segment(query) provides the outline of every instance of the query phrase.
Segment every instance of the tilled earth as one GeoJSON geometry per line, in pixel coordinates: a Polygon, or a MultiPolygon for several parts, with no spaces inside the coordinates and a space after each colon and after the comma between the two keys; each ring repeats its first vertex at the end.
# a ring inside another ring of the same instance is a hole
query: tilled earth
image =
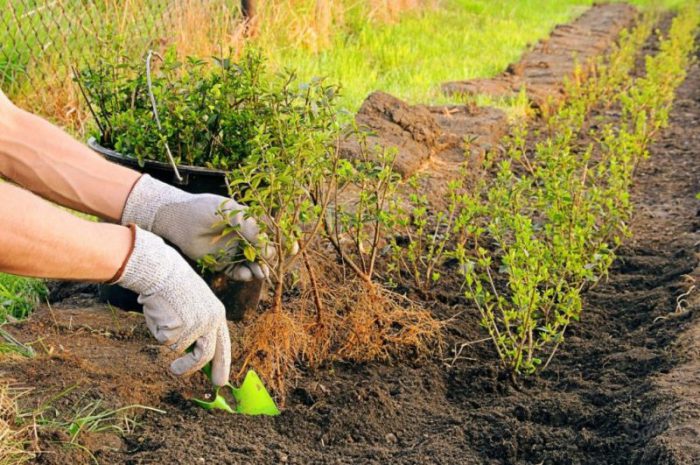
{"type": "MultiPolygon", "coordinates": [[[[582,321],[570,328],[567,341],[547,371],[516,386],[498,374],[493,351],[478,328],[478,315],[447,281],[439,293],[435,312],[445,318],[464,311],[450,326],[447,337],[451,348],[440,358],[380,364],[352,365],[336,364],[304,375],[290,390],[283,415],[273,418],[246,417],[206,412],[194,407],[185,397],[202,386],[202,379],[178,380],[166,374],[168,352],[154,345],[139,315],[114,311],[100,306],[86,308],[82,299],[39,311],[29,320],[10,329],[20,340],[32,343],[42,355],[31,359],[0,359],[0,375],[36,389],[22,400],[26,408],[74,385],[73,391],[54,402],[57,409],[67,409],[82,399],[100,399],[112,406],[140,403],[163,408],[168,414],[147,413],[141,416],[139,428],[129,434],[86,434],[82,442],[102,464],[312,464],[611,464],[700,464],[700,289],[697,251],[700,244],[700,156],[700,67],[694,65],[679,92],[669,127],[652,148],[651,158],[640,165],[633,194],[637,212],[631,226],[633,237],[624,244],[608,280],[587,293],[582,321]],[[471,342],[456,357],[454,349],[464,342],[471,342]]],[[[48,451],[38,456],[36,463],[91,463],[92,459],[79,449],[59,444],[67,438],[59,433],[40,436],[40,446],[48,451]]],[[[240,326],[230,325],[234,336],[240,335],[240,326]]]]}

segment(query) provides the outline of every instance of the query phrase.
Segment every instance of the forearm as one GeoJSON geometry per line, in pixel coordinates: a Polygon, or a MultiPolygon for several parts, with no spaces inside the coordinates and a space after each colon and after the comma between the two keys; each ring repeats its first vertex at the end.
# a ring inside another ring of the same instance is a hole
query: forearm
{"type": "Polygon", "coordinates": [[[57,208],[34,195],[8,183],[1,183],[0,188],[0,271],[17,275],[47,278],[103,282],[112,279],[125,261],[132,247],[132,233],[127,227],[86,221],[57,208]]]}
{"type": "Polygon", "coordinates": [[[6,178],[46,199],[67,207],[114,221],[119,221],[126,200],[132,187],[140,175],[134,171],[106,161],[57,127],[38,117],[15,107],[8,100],[0,101],[0,176],[6,178]]]}

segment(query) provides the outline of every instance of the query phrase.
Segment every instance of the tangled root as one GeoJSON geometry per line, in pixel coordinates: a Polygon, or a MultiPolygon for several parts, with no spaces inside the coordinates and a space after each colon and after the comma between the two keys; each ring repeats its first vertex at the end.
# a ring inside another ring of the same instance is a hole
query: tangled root
{"type": "Polygon", "coordinates": [[[285,301],[282,309],[269,310],[261,315],[246,328],[242,344],[242,367],[238,377],[243,376],[249,368],[255,369],[270,389],[283,399],[291,378],[298,374],[298,366],[315,368],[332,361],[341,361],[362,363],[402,356],[420,357],[442,347],[441,331],[443,324],[429,312],[408,299],[372,283],[336,280],[331,279],[313,293],[307,288],[293,298],[285,301]],[[323,308],[319,313],[317,304],[320,300],[323,308]]]}
{"type": "Polygon", "coordinates": [[[289,378],[296,373],[295,363],[307,349],[308,337],[302,321],[284,309],[267,311],[258,317],[251,325],[246,328],[242,348],[244,358],[238,375],[240,379],[250,368],[255,369],[270,389],[278,394],[283,400],[289,378]]]}
{"type": "Polygon", "coordinates": [[[347,313],[341,322],[339,347],[333,357],[338,360],[361,362],[387,359],[391,357],[409,354],[414,355],[426,355],[432,347],[441,347],[441,332],[442,324],[427,311],[391,292],[374,285],[360,284],[351,295],[352,300],[346,303],[347,313]]]}
{"type": "Polygon", "coordinates": [[[316,368],[332,359],[334,347],[338,337],[338,328],[342,325],[342,321],[338,317],[336,312],[327,312],[322,320],[318,321],[315,316],[304,324],[308,342],[301,356],[303,362],[311,368],[316,368]]]}

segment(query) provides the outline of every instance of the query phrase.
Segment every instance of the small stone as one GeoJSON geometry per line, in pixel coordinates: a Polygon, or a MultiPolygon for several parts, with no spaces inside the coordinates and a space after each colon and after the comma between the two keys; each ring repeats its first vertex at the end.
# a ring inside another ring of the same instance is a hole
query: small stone
{"type": "Polygon", "coordinates": [[[388,433],[385,437],[386,442],[393,444],[397,443],[398,441],[398,439],[396,435],[392,433],[388,433]]]}
{"type": "Polygon", "coordinates": [[[281,451],[277,451],[276,453],[278,462],[283,463],[287,463],[289,459],[288,455],[281,451]]]}

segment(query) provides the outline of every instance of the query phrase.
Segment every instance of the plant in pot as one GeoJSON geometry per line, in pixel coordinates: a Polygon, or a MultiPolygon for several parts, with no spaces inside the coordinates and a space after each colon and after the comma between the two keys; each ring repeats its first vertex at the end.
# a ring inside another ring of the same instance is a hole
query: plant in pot
{"type": "MultiPolygon", "coordinates": [[[[140,171],[192,193],[210,193],[228,196],[227,172],[239,166],[251,153],[251,141],[270,117],[269,100],[260,97],[268,92],[269,81],[265,63],[257,52],[247,51],[238,61],[230,57],[214,58],[208,61],[194,58],[179,62],[173,49],[160,55],[149,52],[144,59],[130,62],[119,59],[104,59],[74,74],[96,122],[97,129],[88,142],[91,148],[112,161],[140,171]]],[[[257,306],[263,283],[259,279],[246,284],[229,280],[225,274],[203,267],[204,277],[226,306],[228,319],[239,320],[247,310],[257,306]]],[[[115,286],[102,286],[101,296],[118,307],[137,308],[136,296],[115,286]]]]}

